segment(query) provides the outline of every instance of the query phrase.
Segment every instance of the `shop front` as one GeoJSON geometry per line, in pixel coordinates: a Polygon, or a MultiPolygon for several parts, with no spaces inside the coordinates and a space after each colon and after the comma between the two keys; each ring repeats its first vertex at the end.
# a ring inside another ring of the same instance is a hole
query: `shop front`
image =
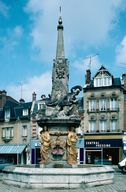
{"type": "Polygon", "coordinates": [[[109,164],[117,165],[119,161],[120,157],[122,154],[122,139],[86,139],[85,142],[85,162],[88,164],[109,164]]]}
{"type": "Polygon", "coordinates": [[[26,154],[25,150],[26,146],[25,144],[1,144],[0,147],[0,161],[4,163],[19,164],[25,164],[26,162],[26,154]]]}

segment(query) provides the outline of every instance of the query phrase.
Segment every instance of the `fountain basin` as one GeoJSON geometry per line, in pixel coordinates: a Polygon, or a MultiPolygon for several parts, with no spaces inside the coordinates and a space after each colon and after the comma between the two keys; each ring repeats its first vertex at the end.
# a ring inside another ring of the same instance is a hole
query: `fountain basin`
{"type": "Polygon", "coordinates": [[[74,188],[87,187],[100,185],[105,184],[109,184],[113,182],[114,172],[114,171],[111,166],[98,166],[84,167],[78,168],[80,167],[64,168],[47,168],[39,167],[41,168],[29,167],[20,167],[16,166],[10,167],[11,166],[7,167],[3,170],[3,179],[2,177],[3,182],[7,184],[11,184],[16,186],[28,188],[55,188],[53,189],[60,188],[74,188]]]}

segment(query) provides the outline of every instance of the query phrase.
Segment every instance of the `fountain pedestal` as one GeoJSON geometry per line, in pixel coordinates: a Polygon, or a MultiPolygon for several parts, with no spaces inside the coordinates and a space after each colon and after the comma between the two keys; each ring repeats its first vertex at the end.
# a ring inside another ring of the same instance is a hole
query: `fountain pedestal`
{"type": "Polygon", "coordinates": [[[50,146],[48,150],[48,161],[46,162],[39,162],[46,165],[44,166],[47,167],[54,167],[58,166],[65,167],[69,167],[67,163],[68,157],[67,159],[68,153],[68,147],[67,140],[70,128],[72,127],[74,130],[79,126],[80,122],[80,120],[79,119],[61,118],[43,118],[38,120],[38,125],[43,128],[45,125],[48,129],[48,132],[50,136],[50,146]]]}

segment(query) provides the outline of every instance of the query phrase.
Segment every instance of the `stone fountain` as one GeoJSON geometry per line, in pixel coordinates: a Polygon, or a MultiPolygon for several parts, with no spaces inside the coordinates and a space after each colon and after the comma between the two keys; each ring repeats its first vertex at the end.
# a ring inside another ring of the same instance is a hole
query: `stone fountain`
{"type": "Polygon", "coordinates": [[[7,167],[4,171],[3,177],[3,181],[10,184],[18,185],[22,187],[35,188],[75,188],[112,183],[113,181],[113,169],[109,166],[89,166],[91,167],[77,165],[77,152],[76,145],[77,139],[76,129],[80,124],[80,119],[78,111],[78,101],[77,97],[82,89],[82,87],[78,85],[72,87],[70,91],[68,87],[69,75],[69,66],[68,61],[65,57],[64,49],[63,32],[62,18],[60,16],[57,27],[58,33],[57,44],[56,57],[53,64],[52,79],[52,90],[51,94],[48,98],[42,97],[42,109],[38,113],[38,118],[37,123],[42,129],[40,132],[41,147],[40,151],[41,155],[40,168],[30,167],[17,167],[19,166],[11,167],[7,167]]]}
{"type": "Polygon", "coordinates": [[[64,167],[68,165],[72,166],[77,164],[77,157],[76,142],[77,140],[76,129],[80,124],[80,118],[78,112],[78,105],[77,107],[78,102],[77,97],[82,89],[82,87],[78,85],[71,88],[70,93],[68,88],[69,74],[69,66],[68,61],[65,57],[64,49],[63,32],[62,18],[60,16],[58,23],[58,28],[57,26],[58,34],[56,56],[53,64],[52,81],[52,91],[50,96],[46,100],[44,97],[42,108],[39,112],[38,117],[38,125],[43,128],[40,135],[42,144],[41,149],[41,161],[40,163],[46,167],[51,165],[55,167],[59,165],[64,167]]]}

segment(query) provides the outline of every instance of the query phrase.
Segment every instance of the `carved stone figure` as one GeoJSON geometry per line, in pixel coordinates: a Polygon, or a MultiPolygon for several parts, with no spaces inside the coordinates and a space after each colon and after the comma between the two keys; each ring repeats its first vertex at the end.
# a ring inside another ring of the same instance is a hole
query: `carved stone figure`
{"type": "Polygon", "coordinates": [[[76,97],[80,92],[82,89],[82,87],[78,85],[71,88],[71,92],[67,94],[62,98],[58,100],[52,101],[45,104],[48,106],[48,110],[50,106],[51,108],[52,109],[48,111],[52,112],[51,111],[53,112],[49,114],[51,115],[49,116],[55,117],[53,116],[58,117],[78,117],[77,103],[78,101],[76,97]],[[55,110],[52,110],[53,109],[55,110]]]}
{"type": "Polygon", "coordinates": [[[61,63],[61,64],[57,66],[56,71],[56,76],[57,74],[56,78],[60,79],[65,78],[65,73],[66,75],[65,71],[65,67],[64,64],[61,63]]]}
{"type": "Polygon", "coordinates": [[[77,135],[76,135],[74,127],[71,127],[68,133],[67,142],[67,160],[68,164],[73,165],[77,164],[77,152],[76,145],[77,139],[77,135]]]}
{"type": "Polygon", "coordinates": [[[78,85],[76,86],[75,86],[71,88],[71,92],[67,94],[63,97],[62,96],[59,100],[55,101],[53,101],[46,104],[49,106],[56,106],[57,105],[61,107],[62,109],[64,105],[65,106],[69,106],[73,104],[77,103],[77,98],[76,97],[80,92],[82,89],[82,87],[78,85]]]}
{"type": "Polygon", "coordinates": [[[41,147],[40,151],[41,157],[41,162],[39,163],[45,164],[48,160],[48,156],[51,142],[50,141],[50,135],[46,126],[44,126],[42,131],[40,133],[41,147]]]}
{"type": "Polygon", "coordinates": [[[58,160],[62,159],[62,158],[64,154],[66,142],[64,140],[60,139],[61,132],[60,134],[60,131],[57,135],[56,133],[57,137],[56,140],[51,143],[52,150],[51,151],[52,155],[54,159],[58,160]]]}

